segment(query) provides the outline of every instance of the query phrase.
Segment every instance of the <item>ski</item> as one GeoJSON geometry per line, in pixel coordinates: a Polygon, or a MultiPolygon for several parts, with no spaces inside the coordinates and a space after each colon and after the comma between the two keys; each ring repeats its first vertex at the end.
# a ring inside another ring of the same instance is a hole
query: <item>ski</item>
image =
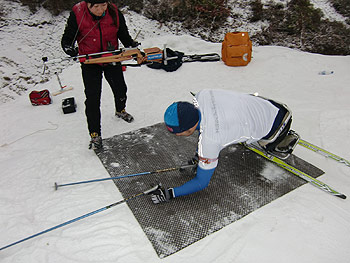
{"type": "Polygon", "coordinates": [[[307,141],[300,139],[298,143],[300,145],[321,155],[327,158],[333,159],[334,160],[340,163],[342,163],[349,167],[350,167],[350,162],[347,160],[326,150],[311,143],[307,141]]]}
{"type": "Polygon", "coordinates": [[[182,59],[183,62],[205,62],[216,61],[220,61],[220,55],[216,53],[210,53],[208,54],[204,54],[184,55],[182,59]]]}
{"type": "Polygon", "coordinates": [[[345,195],[331,188],[331,187],[315,178],[307,174],[288,164],[282,160],[277,157],[270,154],[266,153],[260,149],[259,149],[253,145],[244,145],[244,146],[272,162],[284,169],[303,179],[311,184],[316,187],[330,194],[340,198],[342,199],[346,199],[345,195]]]}

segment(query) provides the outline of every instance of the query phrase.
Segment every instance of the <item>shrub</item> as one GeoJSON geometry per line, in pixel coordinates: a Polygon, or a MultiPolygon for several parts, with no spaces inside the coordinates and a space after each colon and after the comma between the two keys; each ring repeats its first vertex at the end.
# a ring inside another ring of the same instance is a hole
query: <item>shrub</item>
{"type": "Polygon", "coordinates": [[[291,0],[288,4],[287,8],[286,19],[284,25],[284,27],[288,33],[293,34],[299,34],[301,35],[307,31],[317,31],[320,26],[321,22],[322,14],[321,10],[317,9],[314,9],[312,5],[309,0],[291,0]]]}
{"type": "Polygon", "coordinates": [[[348,0],[330,0],[330,1],[337,12],[348,18],[347,20],[349,25],[350,17],[350,1],[348,0]]]}
{"type": "Polygon", "coordinates": [[[260,0],[255,0],[250,4],[252,11],[252,15],[250,19],[251,22],[256,22],[264,19],[264,16],[263,5],[260,0]]]}

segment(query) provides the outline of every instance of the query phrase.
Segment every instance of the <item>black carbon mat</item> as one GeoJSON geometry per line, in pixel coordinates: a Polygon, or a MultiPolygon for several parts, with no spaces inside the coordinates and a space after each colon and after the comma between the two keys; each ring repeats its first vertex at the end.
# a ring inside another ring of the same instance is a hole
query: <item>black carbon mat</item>
{"type": "MultiPolygon", "coordinates": [[[[154,205],[151,201],[149,196],[133,199],[127,203],[150,241],[159,257],[163,258],[172,254],[203,238],[298,187],[305,183],[302,179],[280,168],[240,145],[234,145],[226,148],[221,152],[218,166],[209,185],[205,190],[188,196],[177,198],[168,203],[154,205]]],[[[194,155],[197,146],[197,136],[193,135],[189,137],[177,137],[167,131],[162,123],[112,137],[103,140],[104,148],[96,153],[105,167],[112,177],[138,173],[155,171],[161,169],[180,166],[194,155]]],[[[126,198],[143,191],[160,182],[163,186],[170,187],[179,186],[195,176],[187,170],[143,175],[113,180],[125,199],[126,198]]],[[[323,171],[293,155],[287,161],[301,170],[315,177],[322,175],[323,171]]]]}

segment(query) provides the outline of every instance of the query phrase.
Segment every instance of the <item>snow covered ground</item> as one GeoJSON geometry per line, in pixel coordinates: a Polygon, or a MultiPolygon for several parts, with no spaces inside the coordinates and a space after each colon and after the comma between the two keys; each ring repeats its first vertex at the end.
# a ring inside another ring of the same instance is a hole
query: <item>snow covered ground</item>
{"type": "MultiPolygon", "coordinates": [[[[14,246],[0,252],[0,262],[50,263],[55,262],[79,263],[86,262],[170,262],[291,262],[348,262],[350,255],[350,201],[334,197],[310,185],[306,184],[217,232],[165,259],[159,259],[126,203],[14,246]]],[[[84,112],[84,94],[79,64],[68,65],[60,75],[63,85],[72,86],[73,90],[54,97],[52,105],[33,107],[27,98],[30,90],[24,95],[0,105],[0,168],[0,211],[1,247],[71,219],[108,205],[122,199],[121,194],[111,181],[68,187],[54,191],[54,182],[62,183],[108,177],[109,175],[95,154],[87,148],[89,140],[84,112]],[[61,99],[74,96],[77,104],[77,113],[64,115],[61,108],[61,99]]],[[[105,81],[102,102],[102,133],[105,138],[161,122],[165,108],[174,101],[191,99],[190,91],[196,92],[204,88],[227,89],[250,93],[254,92],[286,103],[293,111],[293,127],[304,138],[349,160],[350,142],[347,138],[350,130],[349,84],[350,80],[350,57],[326,56],[301,52],[287,48],[266,46],[253,48],[253,60],[247,67],[226,67],[223,62],[205,63],[187,63],[175,72],[169,73],[144,67],[127,69],[125,76],[129,88],[127,110],[135,116],[135,122],[129,124],[115,118],[111,91],[105,81]],[[322,70],[333,70],[335,74],[322,76],[317,73],[322,70]]],[[[186,35],[176,36],[165,30],[156,28],[154,23],[129,16],[128,23],[144,27],[140,38],[143,47],[162,46],[166,43],[170,48],[190,54],[215,52],[220,54],[222,45],[206,42],[186,35]]],[[[350,168],[298,147],[295,154],[326,171],[319,179],[350,198],[350,168]]],[[[35,86],[36,90],[49,89],[52,93],[59,88],[56,77],[52,78],[49,82],[35,86]]],[[[37,65],[33,65],[33,72],[37,71],[37,65]]]]}

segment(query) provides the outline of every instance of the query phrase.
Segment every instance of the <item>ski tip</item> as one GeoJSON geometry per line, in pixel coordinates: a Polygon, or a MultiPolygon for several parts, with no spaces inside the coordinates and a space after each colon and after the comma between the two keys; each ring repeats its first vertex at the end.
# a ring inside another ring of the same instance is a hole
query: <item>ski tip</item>
{"type": "Polygon", "coordinates": [[[336,196],[342,199],[346,199],[347,198],[344,194],[340,194],[336,196]]]}
{"type": "Polygon", "coordinates": [[[55,190],[59,189],[58,188],[58,185],[56,181],[54,185],[55,190]]]}

